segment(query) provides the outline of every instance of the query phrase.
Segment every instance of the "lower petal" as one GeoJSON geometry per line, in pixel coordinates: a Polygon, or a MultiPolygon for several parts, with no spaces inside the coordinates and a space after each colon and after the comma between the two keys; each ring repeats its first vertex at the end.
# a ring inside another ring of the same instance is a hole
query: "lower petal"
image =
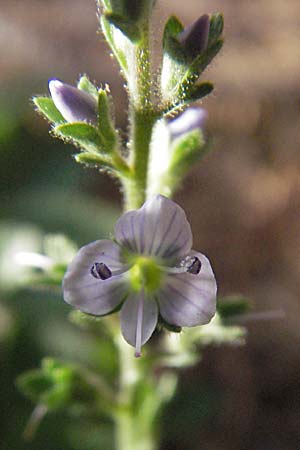
{"type": "Polygon", "coordinates": [[[124,303],[121,310],[121,328],[123,336],[128,343],[136,348],[136,356],[140,356],[140,345],[144,345],[149,340],[155,329],[158,318],[158,307],[156,301],[152,298],[147,298],[142,290],[142,292],[135,294],[131,294],[124,303]]]}
{"type": "Polygon", "coordinates": [[[123,300],[127,292],[127,285],[125,275],[117,275],[105,280],[97,279],[92,276],[91,272],[91,268],[95,262],[102,262],[108,266],[111,270],[118,270],[122,268],[122,264],[119,259],[119,247],[109,240],[98,240],[81,248],[69,266],[63,281],[63,293],[65,301],[81,311],[91,314],[98,315],[104,315],[114,310],[123,300]]]}
{"type": "Polygon", "coordinates": [[[216,295],[217,289],[215,277],[208,259],[202,253],[192,252],[190,256],[197,256],[201,262],[201,269],[198,274],[184,273],[169,275],[163,288],[159,291],[158,295],[160,314],[167,323],[179,326],[194,326],[207,324],[215,314],[216,310],[216,295]]]}

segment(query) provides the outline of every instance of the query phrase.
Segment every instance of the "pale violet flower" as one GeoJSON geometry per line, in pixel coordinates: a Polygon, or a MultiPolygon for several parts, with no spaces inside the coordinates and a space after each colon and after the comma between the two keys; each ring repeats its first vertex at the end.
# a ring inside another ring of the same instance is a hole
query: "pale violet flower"
{"type": "Polygon", "coordinates": [[[64,118],[67,121],[71,123],[84,121],[97,126],[97,101],[92,95],[71,85],[62,82],[56,79],[49,80],[49,90],[53,101],[56,107],[64,118]]]}
{"type": "Polygon", "coordinates": [[[159,195],[148,200],[140,209],[127,212],[122,215],[115,226],[115,241],[107,240],[98,240],[81,248],[69,266],[63,281],[64,300],[83,312],[100,316],[113,312],[121,307],[121,330],[126,341],[135,348],[135,355],[140,357],[142,345],[146,343],[153,333],[160,317],[164,323],[176,327],[190,327],[207,324],[216,312],[216,282],[209,260],[202,254],[191,249],[192,245],[192,236],[191,229],[183,209],[173,201],[163,196],[159,195]]]}

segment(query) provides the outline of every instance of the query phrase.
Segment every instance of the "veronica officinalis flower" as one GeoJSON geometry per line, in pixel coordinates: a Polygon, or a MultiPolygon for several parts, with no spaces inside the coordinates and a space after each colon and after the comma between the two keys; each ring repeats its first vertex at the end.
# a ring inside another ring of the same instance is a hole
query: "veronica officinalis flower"
{"type": "Polygon", "coordinates": [[[203,129],[208,115],[207,111],[205,109],[198,107],[190,107],[181,114],[176,118],[172,120],[168,123],[168,128],[172,139],[179,137],[196,129],[203,129]]]}
{"type": "Polygon", "coordinates": [[[49,90],[54,103],[56,107],[65,119],[69,122],[87,122],[97,126],[97,101],[92,95],[87,92],[70,85],[62,82],[56,79],[49,80],[49,90]]]}
{"type": "Polygon", "coordinates": [[[191,327],[208,323],[216,312],[216,282],[209,260],[202,254],[191,249],[192,245],[192,236],[191,229],[183,209],[173,201],[165,197],[158,195],[148,200],[140,209],[127,212],[122,215],[115,226],[115,241],[107,240],[99,240],[82,247],[69,266],[63,281],[64,300],[83,312],[95,315],[106,315],[121,307],[121,330],[126,341],[135,348],[135,355],[140,357],[142,345],[152,336],[160,316],[165,323],[177,327],[191,327]]]}
{"type": "Polygon", "coordinates": [[[209,31],[210,25],[210,21],[209,17],[206,13],[188,26],[177,36],[177,39],[182,46],[185,50],[188,55],[195,57],[200,54],[206,49],[208,42],[209,31]]]}

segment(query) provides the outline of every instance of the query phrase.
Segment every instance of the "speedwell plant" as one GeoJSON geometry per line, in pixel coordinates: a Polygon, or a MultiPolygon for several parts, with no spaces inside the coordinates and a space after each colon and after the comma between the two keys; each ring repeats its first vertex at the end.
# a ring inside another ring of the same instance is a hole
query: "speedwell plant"
{"type": "MultiPolygon", "coordinates": [[[[223,46],[223,16],[218,13],[205,13],[186,26],[174,15],[169,18],[164,27],[162,39],[162,55],[160,71],[153,70],[151,20],[155,0],[98,0],[99,19],[103,35],[118,63],[126,83],[129,99],[128,142],[123,142],[114,122],[113,102],[108,85],[99,88],[83,75],[75,86],[53,78],[49,83],[50,95],[33,98],[36,108],[51,123],[51,132],[58,138],[74,144],[77,150],[75,160],[80,164],[105,171],[117,180],[124,198],[124,212],[116,223],[111,240],[95,238],[70,258],[64,276],[63,269],[66,265],[47,256],[47,264],[41,268],[47,280],[62,285],[63,297],[74,309],[69,318],[76,324],[95,333],[110,342],[111,357],[117,360],[114,376],[108,379],[74,363],[45,359],[40,369],[25,373],[18,380],[20,388],[37,404],[29,425],[32,430],[45,413],[62,408],[69,410],[80,404],[80,413],[93,415],[97,418],[108,416],[115,426],[115,439],[110,448],[118,450],[157,450],[159,443],[158,414],[175,392],[179,368],[194,364],[199,360],[199,345],[209,342],[236,341],[243,337],[243,329],[224,325],[221,312],[216,314],[217,283],[208,258],[192,248],[192,231],[183,209],[170,198],[191,167],[210,149],[204,133],[207,112],[198,106],[189,106],[213,92],[213,83],[203,80],[202,74],[223,46]]],[[[69,249],[69,242],[61,240],[60,245],[69,249]]]]}

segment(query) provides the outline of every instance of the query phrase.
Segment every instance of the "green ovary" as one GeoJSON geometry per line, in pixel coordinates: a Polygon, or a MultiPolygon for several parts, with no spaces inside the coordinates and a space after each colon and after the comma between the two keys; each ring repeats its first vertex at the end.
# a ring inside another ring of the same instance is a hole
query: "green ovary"
{"type": "Polygon", "coordinates": [[[160,286],[164,277],[164,272],[154,259],[147,257],[137,256],[139,257],[134,257],[134,261],[132,266],[129,272],[129,277],[131,286],[134,291],[141,291],[144,287],[145,293],[152,293],[159,289],[160,286]]]}

